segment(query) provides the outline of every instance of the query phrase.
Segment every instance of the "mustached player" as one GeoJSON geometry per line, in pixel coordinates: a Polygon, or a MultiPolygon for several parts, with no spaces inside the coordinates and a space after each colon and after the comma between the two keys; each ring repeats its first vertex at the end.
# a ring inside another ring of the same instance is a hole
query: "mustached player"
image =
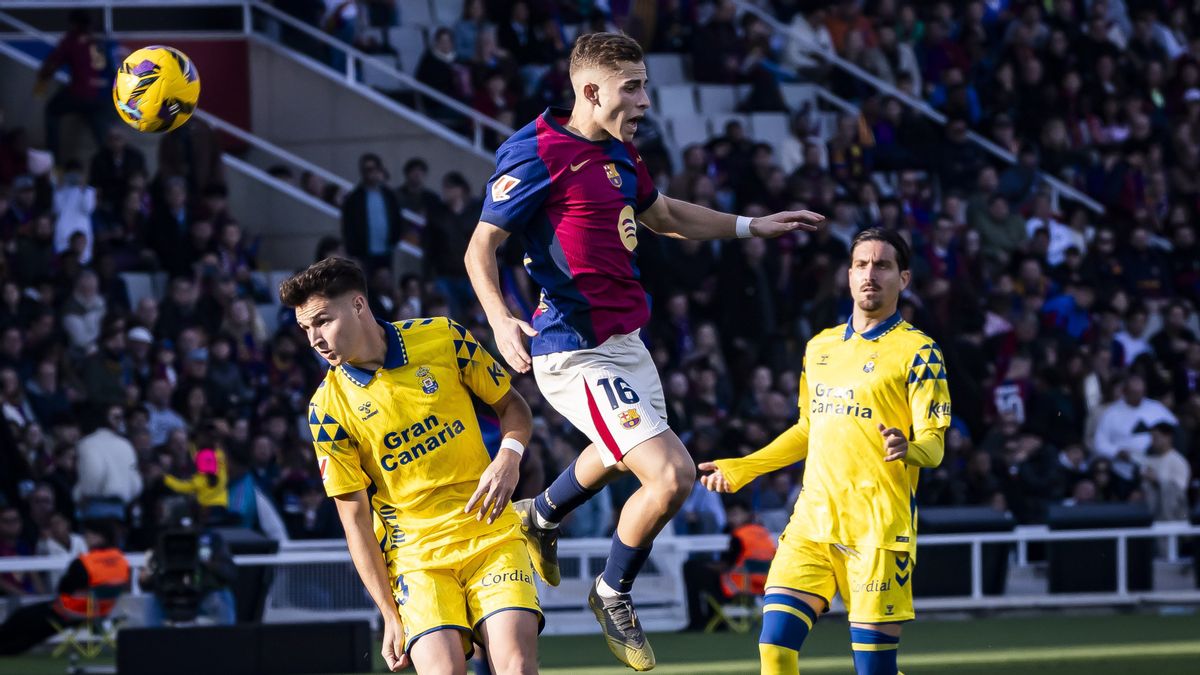
{"type": "Polygon", "coordinates": [[[496,152],[497,170],[488,185],[482,215],[467,252],[467,269],[505,360],[520,373],[532,369],[543,396],[592,442],[537,499],[517,503],[536,569],[549,585],[559,584],[556,528],[563,518],[623,471],[632,471],[642,483],[623,508],[603,574],[595,580],[588,600],[617,659],[638,671],[651,669],[656,662],[630,598],[632,585],[650,553],[653,540],[686,499],[695,481],[695,465],[677,435],[667,426],[664,395],[658,373],[638,334],[649,318],[648,298],[639,280],[636,252],[639,223],[664,236],[703,240],[736,237],[774,237],[797,229],[813,230],[823,217],[806,211],[780,213],[756,219],[725,214],[659,194],[631,139],[650,104],[642,50],[632,38],[615,33],[594,33],[579,37],[570,56],[570,75],[575,95],[573,109],[550,109],[509,138],[496,152]],[[500,291],[495,251],[513,234],[526,247],[526,269],[542,290],[531,324],[510,315],[500,291]]]}

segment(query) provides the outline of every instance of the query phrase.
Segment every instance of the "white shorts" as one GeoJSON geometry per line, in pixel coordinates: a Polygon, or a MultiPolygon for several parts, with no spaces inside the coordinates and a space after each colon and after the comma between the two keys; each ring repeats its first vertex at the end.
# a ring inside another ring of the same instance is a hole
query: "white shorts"
{"type": "Polygon", "coordinates": [[[651,355],[641,341],[638,332],[611,337],[598,347],[536,356],[532,358],[534,375],[543,396],[552,406],[595,444],[605,466],[613,466],[637,445],[667,430],[665,399],[660,379],[651,355]]]}

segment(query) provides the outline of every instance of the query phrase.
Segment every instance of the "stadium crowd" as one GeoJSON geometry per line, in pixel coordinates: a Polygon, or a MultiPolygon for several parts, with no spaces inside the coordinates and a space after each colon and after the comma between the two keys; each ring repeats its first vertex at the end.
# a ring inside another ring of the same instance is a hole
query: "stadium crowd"
{"type": "MultiPolygon", "coordinates": [[[[949,371],[955,419],[940,468],[924,471],[917,500],[924,505],[989,505],[1035,524],[1054,503],[1145,502],[1160,519],[1185,518],[1200,489],[1191,477],[1200,466],[1200,257],[1194,220],[1200,209],[1200,11],[1194,3],[1106,0],[1015,3],[778,2],[770,7],[784,23],[945,112],[944,127],[828,66],[752,17],[737,20],[730,2],[612,3],[615,13],[554,14],[549,9],[574,3],[466,2],[463,20],[434,34],[419,76],[516,127],[569,96],[562,22],[623,27],[654,51],[683,51],[696,81],[751,83],[746,110],[784,110],[777,85],[791,77],[825,82],[863,110],[840,120],[831,139],[817,137],[811,110],[793,111],[792,137],[751,140],[736,123],[708,142],[684,149],[682,166],[672,167],[660,129],[648,123],[637,140],[661,191],[738,214],[807,207],[830,216],[820,233],[708,244],[640,236],[639,265],[656,310],[644,336],[664,377],[670,417],[697,461],[751,452],[792,424],[805,341],[848,317],[847,244],[859,228],[898,228],[914,245],[913,282],[901,301],[904,317],[940,341],[949,371]],[[1104,214],[1049,194],[1044,175],[1056,175],[1103,204],[1104,214]],[[998,162],[965,137],[973,128],[1020,157],[1014,165],[998,162]]],[[[116,514],[125,521],[127,549],[149,548],[164,496],[194,494],[210,521],[258,526],[259,493],[279,511],[291,538],[339,537],[341,527],[316,475],[305,419],[309,397],[325,369],[265,282],[253,238],[229,211],[217,153],[211,131],[198,121],[161,140],[156,174],[116,127],[90,159],[61,148],[51,171],[29,147],[41,145],[0,121],[0,556],[79,551],[77,521],[88,512],[116,514]],[[124,272],[166,273],[166,294],[132,303],[124,272]]],[[[432,179],[422,159],[365,156],[358,187],[342,196],[306,174],[295,183],[343,208],[342,234],[323,241],[315,256],[354,255],[368,266],[375,315],[396,320],[451,313],[486,344],[490,332],[471,294],[461,256],[481,208],[481,188],[455,173],[432,179]],[[396,277],[389,252],[401,239],[424,249],[421,273],[396,277]]],[[[533,496],[574,457],[586,441],[542,400],[531,377],[516,381],[534,411],[536,426],[516,498],[533,496]]],[[[769,527],[782,528],[803,476],[799,466],[763,479],[740,496],[769,527]]],[[[618,481],[564,523],[567,536],[606,536],[632,486],[618,481]]],[[[721,499],[697,488],[674,523],[676,533],[712,533],[727,526],[721,499]]],[[[506,287],[514,307],[529,311],[534,295],[514,249],[504,254],[506,287]]],[[[4,593],[43,591],[39,576],[3,574],[4,593]]]]}

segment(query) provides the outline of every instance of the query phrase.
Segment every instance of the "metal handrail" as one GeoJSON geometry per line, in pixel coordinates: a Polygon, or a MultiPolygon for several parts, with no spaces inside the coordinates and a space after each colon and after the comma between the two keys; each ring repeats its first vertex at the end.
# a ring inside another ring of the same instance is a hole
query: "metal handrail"
{"type": "MultiPolygon", "coordinates": [[[[931,106],[927,102],[897,88],[853,63],[842,58],[834,51],[822,47],[781,22],[765,10],[745,0],[734,0],[740,9],[753,15],[767,23],[774,31],[785,34],[802,45],[805,50],[882,92],[896,98],[938,124],[945,125],[947,117],[931,106]]],[[[1098,213],[1105,213],[1104,207],[1089,196],[1055,176],[1039,169],[1042,179],[1056,191],[1098,213]]],[[[1017,163],[1017,157],[992,141],[974,131],[968,131],[967,138],[994,156],[1010,164],[1017,163]]]]}
{"type": "MultiPolygon", "coordinates": [[[[460,101],[432,88],[393,66],[371,59],[366,53],[296,19],[277,9],[258,0],[250,0],[245,4],[253,9],[264,13],[296,30],[300,31],[332,48],[344,52],[347,57],[346,80],[359,84],[354,75],[354,62],[359,62],[401,82],[406,86],[472,120],[475,124],[475,145],[482,148],[481,127],[486,127],[507,137],[515,132],[512,128],[465,105],[460,101]]],[[[254,31],[252,24],[247,30],[254,31]]]]}

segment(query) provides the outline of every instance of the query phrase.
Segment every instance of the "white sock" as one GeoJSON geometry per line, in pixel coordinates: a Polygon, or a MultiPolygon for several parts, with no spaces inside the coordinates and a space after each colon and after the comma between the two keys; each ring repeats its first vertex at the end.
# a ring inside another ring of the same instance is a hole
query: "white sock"
{"type": "Polygon", "coordinates": [[[608,599],[617,597],[622,594],[620,592],[612,588],[604,581],[603,577],[599,577],[597,583],[597,592],[600,597],[608,599]]]}
{"type": "Polygon", "coordinates": [[[549,521],[543,518],[536,508],[533,510],[535,518],[535,522],[538,527],[542,529],[554,529],[558,527],[560,523],[549,521]]]}

